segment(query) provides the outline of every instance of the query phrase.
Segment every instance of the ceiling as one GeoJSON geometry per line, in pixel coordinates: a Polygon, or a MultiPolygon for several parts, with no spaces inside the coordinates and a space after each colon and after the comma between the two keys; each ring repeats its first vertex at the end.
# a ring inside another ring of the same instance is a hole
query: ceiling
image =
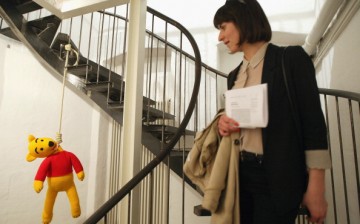
{"type": "MultiPolygon", "coordinates": [[[[320,41],[327,42],[320,47],[327,45],[331,45],[332,41],[337,38],[360,6],[360,0],[258,0],[269,19],[272,29],[274,33],[272,41],[277,43],[286,45],[295,44],[303,45],[305,50],[311,55],[315,54],[319,47],[320,41]]],[[[198,25],[202,22],[208,24],[212,24],[212,17],[215,12],[226,0],[161,0],[143,0],[149,6],[180,22],[182,24],[191,29],[191,25],[198,25]],[[188,15],[196,15],[198,19],[194,20],[194,17],[188,15]]],[[[111,7],[128,3],[135,0],[33,0],[37,3],[62,19],[68,18],[111,7]]]]}
{"type": "Polygon", "coordinates": [[[59,18],[64,19],[84,14],[92,12],[97,10],[109,8],[115,6],[124,4],[129,3],[130,0],[32,0],[48,10],[54,14],[59,18]]]}

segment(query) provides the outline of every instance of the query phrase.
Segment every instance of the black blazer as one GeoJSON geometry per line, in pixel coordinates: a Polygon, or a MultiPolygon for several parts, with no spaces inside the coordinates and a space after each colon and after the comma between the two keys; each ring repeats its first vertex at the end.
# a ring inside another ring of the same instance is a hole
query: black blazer
{"type": "MultiPolygon", "coordinates": [[[[289,83],[289,87],[293,93],[300,123],[301,133],[301,140],[299,141],[286,90],[283,77],[281,63],[281,59],[283,48],[270,43],[265,54],[261,83],[268,83],[269,121],[268,126],[262,130],[264,153],[264,165],[269,182],[271,194],[279,211],[285,212],[295,208],[300,205],[302,198],[307,186],[307,174],[305,160],[305,150],[310,150],[327,149],[327,134],[325,122],[321,107],[317,83],[315,77],[315,70],[311,60],[302,47],[298,46],[286,47],[285,68],[289,83]]],[[[228,89],[231,89],[233,85],[241,65],[241,64],[228,75],[228,89]]]]}

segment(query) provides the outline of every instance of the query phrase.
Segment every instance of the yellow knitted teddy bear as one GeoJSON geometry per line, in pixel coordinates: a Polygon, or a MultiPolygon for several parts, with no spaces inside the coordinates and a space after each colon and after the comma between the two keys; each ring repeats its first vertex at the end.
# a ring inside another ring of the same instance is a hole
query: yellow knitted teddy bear
{"type": "Polygon", "coordinates": [[[43,223],[47,224],[51,222],[53,214],[53,209],[56,197],[59,192],[64,191],[66,192],[70,203],[72,216],[75,218],[80,216],[81,212],[79,200],[73,177],[73,167],[79,180],[83,180],[85,176],[82,165],[78,158],[73,153],[63,150],[57,142],[50,138],[45,137],[41,138],[37,138],[30,134],[28,138],[29,143],[28,146],[29,152],[26,159],[29,163],[37,158],[45,158],[38,169],[34,182],[34,190],[38,193],[42,190],[44,181],[47,176],[48,186],[43,212],[42,215],[43,223]]]}

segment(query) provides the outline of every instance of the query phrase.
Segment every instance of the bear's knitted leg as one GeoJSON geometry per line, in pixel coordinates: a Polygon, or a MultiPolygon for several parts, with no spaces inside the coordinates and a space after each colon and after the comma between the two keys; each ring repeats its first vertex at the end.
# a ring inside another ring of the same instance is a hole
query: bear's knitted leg
{"type": "Polygon", "coordinates": [[[72,216],[75,218],[80,216],[81,212],[80,204],[79,199],[75,185],[74,185],[70,187],[66,192],[70,203],[72,216]]]}
{"type": "Polygon", "coordinates": [[[43,222],[44,224],[48,224],[51,222],[53,215],[53,209],[54,205],[57,195],[57,191],[55,191],[50,188],[48,188],[44,205],[44,208],[42,216],[43,222]]]}

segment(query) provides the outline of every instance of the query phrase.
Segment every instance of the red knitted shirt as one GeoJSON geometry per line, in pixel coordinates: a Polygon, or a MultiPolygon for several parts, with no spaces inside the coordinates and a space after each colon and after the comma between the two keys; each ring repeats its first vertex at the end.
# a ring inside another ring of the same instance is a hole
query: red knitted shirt
{"type": "Polygon", "coordinates": [[[65,151],[61,151],[57,153],[52,155],[51,155],[44,159],[44,160],[41,164],[35,177],[35,181],[36,180],[44,181],[46,177],[55,177],[64,176],[69,174],[72,173],[72,167],[74,167],[75,172],[78,173],[84,170],[83,169],[81,162],[79,160],[73,153],[65,151]]]}

